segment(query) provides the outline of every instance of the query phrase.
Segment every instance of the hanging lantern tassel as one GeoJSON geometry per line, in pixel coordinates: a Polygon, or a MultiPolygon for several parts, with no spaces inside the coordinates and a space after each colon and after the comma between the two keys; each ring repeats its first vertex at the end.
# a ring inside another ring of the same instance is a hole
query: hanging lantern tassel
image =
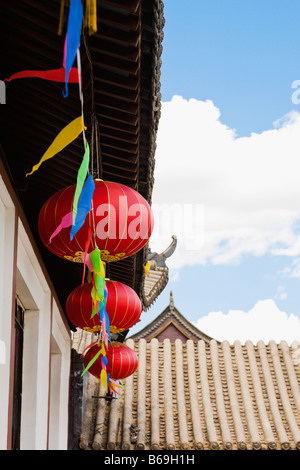
{"type": "Polygon", "coordinates": [[[125,384],[121,384],[117,381],[110,378],[109,375],[110,374],[106,374],[108,375],[109,389],[110,391],[114,393],[114,395],[119,394],[119,393],[115,388],[115,387],[120,388],[126,388],[126,386],[125,384]]]}

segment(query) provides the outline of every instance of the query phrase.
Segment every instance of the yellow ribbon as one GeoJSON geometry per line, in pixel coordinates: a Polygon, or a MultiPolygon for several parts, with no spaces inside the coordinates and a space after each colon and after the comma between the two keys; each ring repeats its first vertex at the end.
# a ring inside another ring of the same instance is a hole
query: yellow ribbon
{"type": "Polygon", "coordinates": [[[61,0],[60,10],[59,25],[58,30],[58,34],[61,35],[62,33],[63,28],[65,20],[65,12],[66,0],[61,0]]]}
{"type": "Polygon", "coordinates": [[[87,29],[88,27],[89,35],[91,35],[97,32],[97,0],[86,0],[86,8],[84,18],[84,25],[87,29]]]}
{"type": "Polygon", "coordinates": [[[149,261],[148,261],[144,267],[144,270],[147,277],[149,277],[149,272],[151,264],[149,261]]]}
{"type": "Polygon", "coordinates": [[[107,374],[105,370],[103,369],[101,369],[100,378],[100,380],[107,394],[108,391],[107,382],[107,374]]]}
{"type": "Polygon", "coordinates": [[[43,162],[53,157],[74,140],[75,140],[85,127],[84,124],[83,117],[82,115],[75,119],[65,127],[61,130],[47,150],[42,157],[39,163],[33,166],[32,171],[26,174],[26,177],[36,171],[40,166],[43,162]]]}
{"type": "MultiPolygon", "coordinates": [[[[86,5],[84,17],[84,27],[88,29],[89,35],[91,35],[97,32],[97,0],[86,0],[86,5]]],[[[66,7],[70,4],[69,0],[61,0],[58,33],[60,35],[62,35],[64,25],[66,21],[66,7]]]]}

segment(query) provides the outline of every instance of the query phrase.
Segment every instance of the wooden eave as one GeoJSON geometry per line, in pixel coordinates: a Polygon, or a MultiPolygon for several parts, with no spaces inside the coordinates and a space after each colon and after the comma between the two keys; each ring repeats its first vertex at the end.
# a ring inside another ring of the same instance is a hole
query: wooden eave
{"type": "MultiPolygon", "coordinates": [[[[98,4],[98,32],[92,36],[85,35],[80,47],[82,66],[82,80],[85,106],[84,115],[89,141],[91,136],[91,119],[93,112],[99,121],[101,167],[103,180],[120,182],[137,190],[151,203],[153,179],[155,140],[160,111],[160,86],[159,77],[163,19],[162,1],[134,0],[124,2],[101,0],[98,4]]],[[[1,131],[0,144],[3,150],[3,162],[28,220],[30,227],[63,307],[70,292],[81,282],[82,266],[60,259],[48,251],[40,242],[37,230],[38,215],[43,204],[50,196],[64,187],[75,184],[78,170],[83,156],[83,144],[81,136],[52,159],[44,163],[37,172],[27,178],[25,176],[38,161],[61,129],[82,113],[77,85],[69,83],[69,96],[63,99],[64,84],[33,78],[12,81],[6,85],[6,105],[0,107],[1,131]]],[[[57,34],[60,8],[60,0],[11,0],[2,5],[0,22],[1,52],[1,76],[2,80],[21,70],[48,70],[62,67],[65,30],[61,36],[57,34]]],[[[125,260],[107,265],[110,278],[130,285],[140,294],[144,273],[143,269],[147,248],[125,260]]],[[[95,162],[94,171],[98,170],[95,162]]]]}

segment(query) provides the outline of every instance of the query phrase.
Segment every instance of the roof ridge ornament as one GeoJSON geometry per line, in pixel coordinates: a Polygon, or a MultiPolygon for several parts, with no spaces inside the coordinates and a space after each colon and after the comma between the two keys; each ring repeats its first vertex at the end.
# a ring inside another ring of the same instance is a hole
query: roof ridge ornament
{"type": "Polygon", "coordinates": [[[169,306],[170,310],[174,310],[174,301],[173,292],[171,289],[170,293],[170,297],[169,306]]]}

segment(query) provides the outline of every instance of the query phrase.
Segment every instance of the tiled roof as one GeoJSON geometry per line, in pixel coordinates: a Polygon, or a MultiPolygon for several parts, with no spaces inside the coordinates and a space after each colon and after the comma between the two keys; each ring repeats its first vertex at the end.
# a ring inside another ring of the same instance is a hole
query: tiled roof
{"type": "Polygon", "coordinates": [[[298,342],[289,347],[283,340],[279,345],[272,341],[267,345],[260,341],[255,345],[249,340],[243,345],[237,340],[232,346],[226,341],[219,344],[215,341],[188,341],[184,344],[179,340],[172,344],[167,338],[162,344],[155,339],[148,343],[143,339],[136,341],[128,338],[127,345],[135,349],[139,357],[139,369],[124,381],[127,386],[116,399],[108,400],[102,398],[105,394],[97,379],[89,375],[86,397],[86,414],[80,441],[81,449],[234,449],[300,449],[300,369],[295,354],[299,349],[298,342]]]}

